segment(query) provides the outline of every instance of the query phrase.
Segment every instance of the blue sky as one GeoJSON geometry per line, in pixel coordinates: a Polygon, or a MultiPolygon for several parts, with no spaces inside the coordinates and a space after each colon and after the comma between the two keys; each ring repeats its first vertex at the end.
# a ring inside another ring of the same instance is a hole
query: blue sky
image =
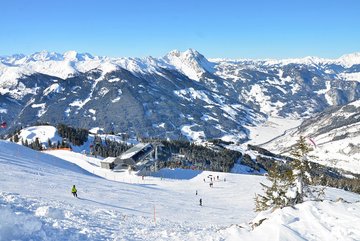
{"type": "Polygon", "coordinates": [[[57,1],[43,0],[2,0],[0,4],[0,55],[19,53],[29,54],[37,51],[46,50],[60,52],[75,50],[79,52],[88,52],[96,55],[141,57],[150,56],[159,57],[174,49],[185,50],[193,47],[207,57],[246,58],[282,58],[312,56],[334,58],[349,53],[360,51],[360,0],[301,0],[271,1],[250,0],[246,1],[226,0],[219,1],[209,0],[127,0],[61,0],[57,1]]]}

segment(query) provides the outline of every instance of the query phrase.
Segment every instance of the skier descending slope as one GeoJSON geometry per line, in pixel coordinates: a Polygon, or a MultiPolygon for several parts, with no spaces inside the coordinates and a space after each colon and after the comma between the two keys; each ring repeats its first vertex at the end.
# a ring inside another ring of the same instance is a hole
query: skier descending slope
{"type": "Polygon", "coordinates": [[[72,190],[73,191],[71,191],[74,197],[77,197],[77,190],[75,186],[76,185],[73,185],[72,190]]]}

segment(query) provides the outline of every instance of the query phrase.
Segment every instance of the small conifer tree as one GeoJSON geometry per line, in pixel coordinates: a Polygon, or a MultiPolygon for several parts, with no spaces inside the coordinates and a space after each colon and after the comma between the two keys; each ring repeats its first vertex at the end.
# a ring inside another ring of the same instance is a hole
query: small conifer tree
{"type": "Polygon", "coordinates": [[[292,206],[296,204],[304,202],[305,198],[318,200],[323,194],[323,189],[310,186],[312,182],[311,177],[309,173],[310,165],[307,160],[310,149],[309,145],[306,143],[306,139],[301,135],[290,154],[295,158],[289,164],[290,170],[282,170],[276,165],[270,170],[268,170],[268,179],[272,184],[269,186],[262,184],[264,191],[264,195],[257,194],[255,197],[255,211],[261,211],[273,208],[273,209],[282,208],[288,206],[292,206]]]}
{"type": "Polygon", "coordinates": [[[306,141],[305,137],[301,136],[300,137],[292,151],[291,154],[295,159],[289,164],[292,168],[293,183],[291,183],[290,188],[293,192],[293,195],[291,199],[291,205],[295,205],[295,204],[304,202],[304,198],[315,199],[315,200],[320,199],[323,194],[323,188],[318,188],[311,186],[312,180],[310,173],[310,162],[308,161],[309,153],[311,150],[309,145],[306,141]]]}
{"type": "Polygon", "coordinates": [[[49,137],[48,140],[48,149],[51,149],[52,147],[52,143],[49,137]]]}
{"type": "Polygon", "coordinates": [[[15,134],[13,139],[15,143],[18,143],[19,142],[19,138],[18,134],[15,134]]]}
{"type": "Polygon", "coordinates": [[[282,208],[288,205],[288,198],[286,197],[286,193],[288,185],[291,181],[292,176],[290,172],[292,170],[286,170],[280,171],[280,167],[275,163],[268,171],[267,179],[271,182],[271,185],[266,185],[262,183],[261,184],[265,193],[263,195],[257,194],[255,197],[255,211],[263,211],[272,208],[276,209],[278,208],[282,208]]]}

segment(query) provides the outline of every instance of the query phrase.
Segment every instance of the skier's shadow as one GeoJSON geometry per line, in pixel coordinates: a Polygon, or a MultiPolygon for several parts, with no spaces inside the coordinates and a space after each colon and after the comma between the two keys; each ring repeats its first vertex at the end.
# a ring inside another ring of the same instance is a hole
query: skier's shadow
{"type": "Polygon", "coordinates": [[[111,204],[100,202],[85,198],[82,198],[78,197],[78,199],[85,201],[86,201],[102,205],[112,207],[114,208],[127,210],[136,212],[149,214],[150,212],[141,211],[134,209],[122,207],[111,204]]]}

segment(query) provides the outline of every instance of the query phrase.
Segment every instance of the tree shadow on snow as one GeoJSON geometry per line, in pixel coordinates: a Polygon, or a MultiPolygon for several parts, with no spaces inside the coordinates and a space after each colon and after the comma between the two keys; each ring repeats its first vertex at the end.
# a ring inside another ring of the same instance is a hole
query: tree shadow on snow
{"type": "Polygon", "coordinates": [[[150,212],[141,211],[134,209],[122,207],[111,204],[101,202],[85,198],[78,197],[79,200],[81,200],[90,202],[106,206],[115,208],[120,209],[131,211],[142,213],[144,213],[149,214],[150,212]]]}

